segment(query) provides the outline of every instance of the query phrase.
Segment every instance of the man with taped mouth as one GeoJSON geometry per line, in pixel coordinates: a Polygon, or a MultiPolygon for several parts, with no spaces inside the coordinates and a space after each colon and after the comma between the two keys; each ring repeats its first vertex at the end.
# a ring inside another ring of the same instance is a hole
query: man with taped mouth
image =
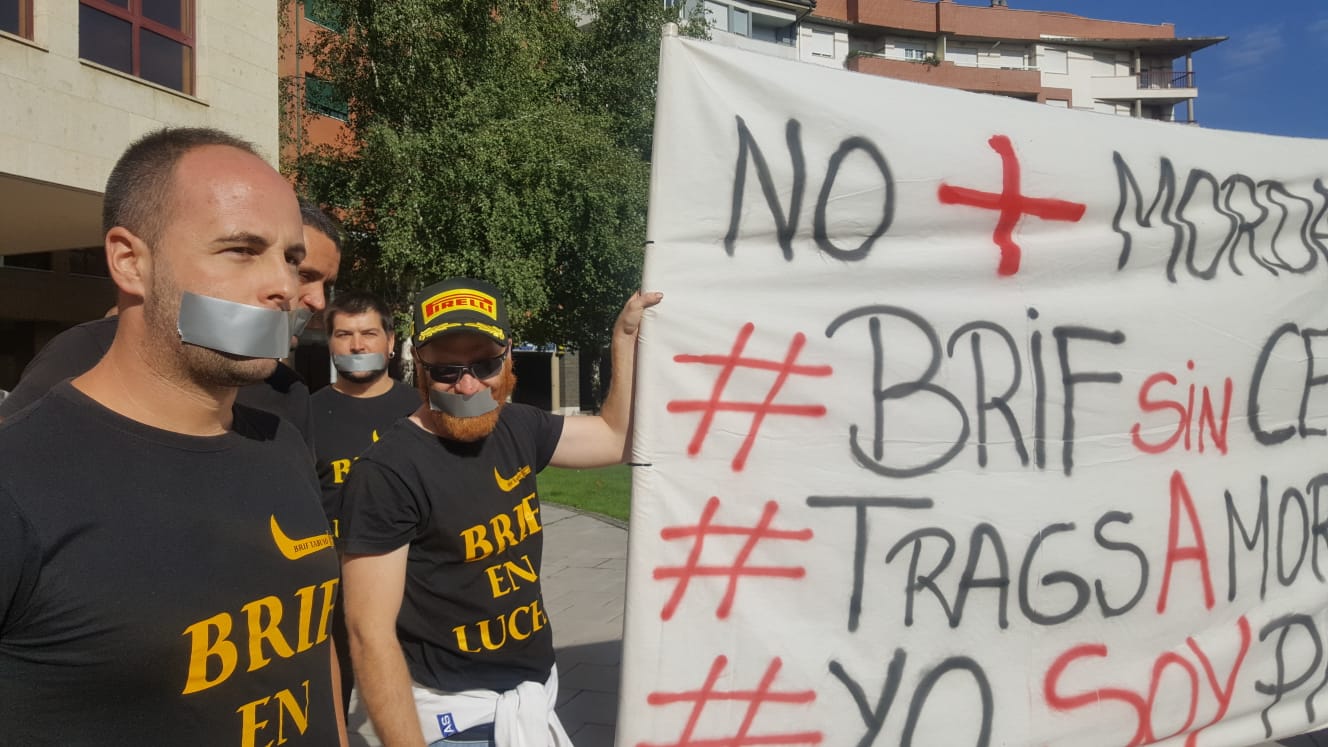
{"type": "MultiPolygon", "coordinates": [[[[356,458],[397,420],[411,414],[421,403],[421,397],[413,388],[388,376],[389,361],[395,356],[395,336],[391,311],[379,297],[363,291],[348,291],[337,295],[323,313],[333,365],[337,372],[336,381],[315,393],[311,399],[316,447],[316,464],[325,509],[331,519],[339,506],[338,495],[356,458]]],[[[353,682],[342,609],[339,604],[333,619],[333,638],[341,667],[341,689],[344,709],[348,704],[353,682]]],[[[339,527],[333,521],[334,536],[339,527]]]]}
{"type": "Polygon", "coordinates": [[[298,266],[305,253],[298,202],[288,183],[245,142],[217,130],[185,128],[153,132],[130,145],[111,171],[104,198],[104,246],[121,313],[113,343],[96,365],[0,424],[0,658],[0,745],[282,744],[321,746],[346,742],[338,717],[328,621],[339,586],[337,562],[308,452],[296,428],[275,415],[235,404],[237,388],[265,380],[288,349],[298,266]]]}
{"type": "MultiPolygon", "coordinates": [[[[105,354],[115,336],[120,317],[113,310],[107,317],[77,325],[52,338],[26,367],[18,384],[10,397],[0,400],[0,420],[10,416],[40,398],[61,381],[85,373],[105,354]]],[[[328,286],[336,281],[342,248],[342,238],[339,225],[316,205],[301,199],[300,204],[306,252],[298,267],[299,284],[291,315],[291,334],[297,338],[309,320],[325,306],[328,286]]],[[[242,404],[279,415],[297,426],[312,451],[313,433],[309,406],[310,396],[307,387],[293,369],[279,363],[264,381],[240,388],[237,399],[242,404]]]]}
{"type": "Polygon", "coordinates": [[[625,304],[612,332],[613,380],[600,415],[565,418],[506,400],[514,389],[508,312],[501,292],[488,282],[455,277],[425,288],[413,303],[416,380],[427,401],[409,418],[397,422],[357,461],[341,494],[340,520],[347,621],[359,695],[384,746],[569,744],[553,710],[558,691],[552,633],[540,591],[542,530],[535,474],[548,465],[581,468],[621,463],[627,454],[636,341],[644,310],[660,302],[661,293],[637,293],[625,304]]]}

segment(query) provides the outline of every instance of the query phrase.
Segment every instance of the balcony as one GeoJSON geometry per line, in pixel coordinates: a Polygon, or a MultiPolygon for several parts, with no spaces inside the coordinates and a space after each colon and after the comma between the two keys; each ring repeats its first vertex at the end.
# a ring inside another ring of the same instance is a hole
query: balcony
{"type": "Polygon", "coordinates": [[[1195,74],[1181,71],[1155,70],[1128,76],[1096,77],[1092,79],[1092,98],[1104,100],[1138,100],[1164,102],[1178,102],[1196,98],[1198,93],[1194,80],[1195,74]]]}
{"type": "Polygon", "coordinates": [[[780,58],[794,60],[798,59],[798,49],[794,44],[786,42],[779,42],[757,39],[735,33],[719,30],[712,30],[710,41],[720,45],[780,58]]]}
{"type": "Polygon", "coordinates": [[[849,70],[887,77],[977,92],[991,93],[1030,99],[1036,99],[1042,90],[1040,74],[1037,70],[993,68],[958,66],[951,62],[942,62],[935,64],[887,59],[879,55],[859,53],[847,60],[846,66],[849,70]]]}
{"type": "Polygon", "coordinates": [[[1162,70],[1155,70],[1141,73],[1136,76],[1139,89],[1173,89],[1182,88],[1191,89],[1196,88],[1194,81],[1194,72],[1181,72],[1162,70]]]}

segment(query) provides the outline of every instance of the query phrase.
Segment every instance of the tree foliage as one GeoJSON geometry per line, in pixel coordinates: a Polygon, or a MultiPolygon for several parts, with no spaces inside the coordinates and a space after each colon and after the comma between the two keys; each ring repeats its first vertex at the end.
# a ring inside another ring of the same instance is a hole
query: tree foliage
{"type": "Polygon", "coordinates": [[[524,341],[563,343],[594,350],[605,342],[620,305],[639,282],[644,241],[650,147],[660,27],[678,13],[657,0],[582,0],[572,4],[533,0],[323,0],[343,18],[345,33],[329,36],[313,52],[319,75],[337,86],[349,101],[351,141],[344,147],[300,156],[296,175],[306,193],[341,213],[349,235],[342,283],[375,290],[401,308],[418,288],[450,274],[487,278],[507,292],[517,336],[524,341]],[[578,27],[587,12],[596,20],[578,27]]]}

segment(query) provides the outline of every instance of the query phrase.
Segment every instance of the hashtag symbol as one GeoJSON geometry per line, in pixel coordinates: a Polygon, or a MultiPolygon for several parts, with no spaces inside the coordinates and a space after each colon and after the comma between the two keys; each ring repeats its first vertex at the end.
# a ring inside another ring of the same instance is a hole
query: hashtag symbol
{"type": "Polygon", "coordinates": [[[672,413],[703,412],[687,452],[694,456],[699,453],[717,413],[721,411],[752,413],[752,421],[745,439],[733,460],[732,467],[735,472],[742,470],[765,418],[769,415],[781,415],[819,417],[826,413],[826,407],[819,405],[793,405],[775,404],[774,401],[790,375],[829,376],[833,369],[828,365],[811,366],[795,364],[807,338],[800,332],[795,334],[782,361],[746,358],[742,354],[754,330],[754,324],[749,322],[742,327],[728,355],[710,355],[678,354],[673,359],[679,363],[696,363],[722,366],[708,400],[682,400],[669,402],[666,409],[672,413]],[[739,367],[776,372],[776,379],[762,401],[723,401],[724,392],[735,370],[739,367]]]}
{"type": "Polygon", "coordinates": [[[727,658],[721,654],[713,662],[705,682],[699,690],[673,693],[650,693],[646,701],[652,706],[664,706],[679,703],[692,703],[693,707],[677,742],[657,745],[643,742],[636,747],[742,747],[752,745],[775,745],[820,744],[823,739],[822,732],[816,731],[761,735],[750,735],[759,709],[767,703],[790,704],[806,704],[815,701],[816,693],[810,690],[791,692],[771,692],[772,685],[782,666],[782,660],[777,657],[772,660],[756,689],[725,691],[716,690],[716,682],[727,664],[727,658]],[[708,703],[731,701],[747,702],[747,706],[742,722],[732,736],[727,737],[696,739],[694,735],[702,713],[708,703]]]}
{"type": "Polygon", "coordinates": [[[773,539],[808,541],[813,537],[812,529],[792,530],[779,530],[769,528],[779,507],[774,501],[767,502],[757,526],[749,527],[712,524],[720,504],[718,497],[711,496],[704,508],[699,523],[694,526],[666,527],[660,531],[661,538],[667,541],[695,536],[695,541],[683,566],[657,568],[653,574],[655,580],[677,579],[677,583],[661,614],[662,620],[669,620],[676,611],[691,580],[699,576],[728,576],[727,589],[716,611],[716,618],[726,619],[731,612],[739,578],[744,576],[794,578],[803,578],[806,570],[800,566],[748,566],[747,561],[760,540],[773,539]],[[746,540],[730,565],[722,566],[700,565],[705,538],[712,536],[745,536],[746,540]]]}

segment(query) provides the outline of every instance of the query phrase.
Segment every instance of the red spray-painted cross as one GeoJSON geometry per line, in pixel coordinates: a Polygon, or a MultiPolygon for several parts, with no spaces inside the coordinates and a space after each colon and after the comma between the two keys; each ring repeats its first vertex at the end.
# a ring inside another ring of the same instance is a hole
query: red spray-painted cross
{"type": "Polygon", "coordinates": [[[993,234],[993,241],[1000,249],[999,275],[1012,275],[1018,272],[1022,250],[1013,239],[1013,232],[1024,215],[1030,215],[1047,220],[1079,222],[1087,207],[1083,204],[1055,199],[1027,197],[1021,193],[1021,178],[1019,162],[1009,138],[1003,135],[995,135],[987,142],[1002,158],[1002,189],[999,194],[943,184],[938,188],[938,198],[941,204],[970,206],[999,211],[999,218],[993,234]]]}

